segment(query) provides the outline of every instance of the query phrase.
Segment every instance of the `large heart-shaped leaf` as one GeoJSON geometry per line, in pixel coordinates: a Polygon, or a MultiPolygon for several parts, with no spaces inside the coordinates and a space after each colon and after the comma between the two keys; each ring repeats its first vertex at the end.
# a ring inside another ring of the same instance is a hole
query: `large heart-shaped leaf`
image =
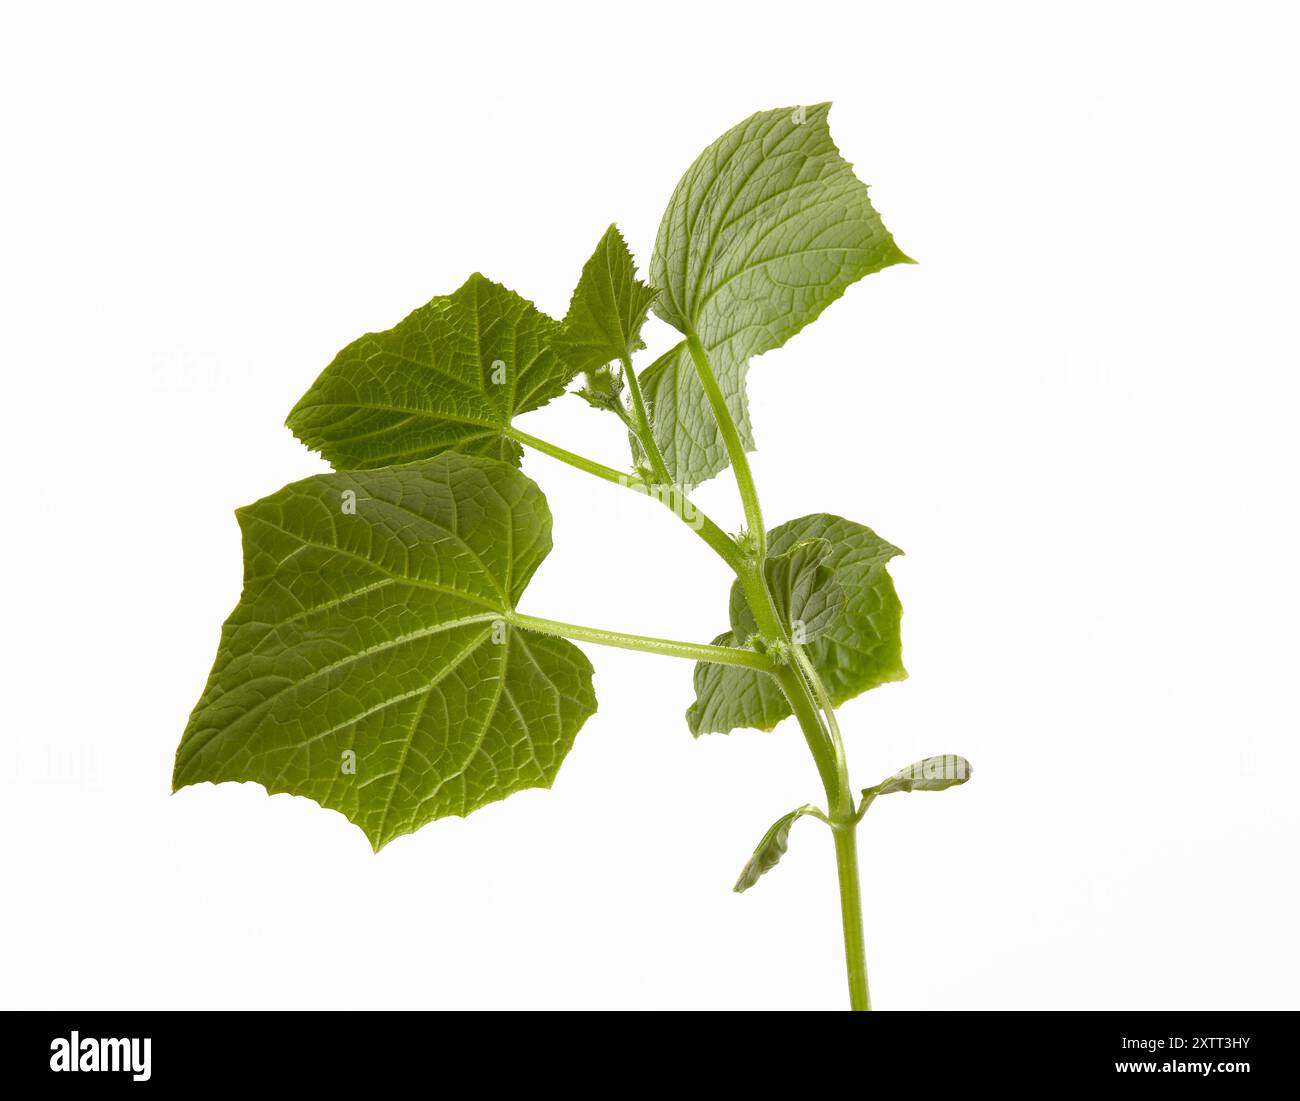
{"type": "Polygon", "coordinates": [[[550,786],[579,729],[596,707],[588,659],[569,641],[528,632],[510,622],[518,598],[551,546],[549,508],[535,484],[507,463],[450,453],[427,462],[366,472],[315,476],[237,511],[243,535],[245,575],[242,599],[224,626],[215,666],[177,750],[174,788],[205,781],[257,781],[270,791],[303,795],[348,816],[377,848],[435,818],[466,813],[523,788],[550,786]]]}
{"type": "MultiPolygon", "coordinates": [[[[789,556],[795,549],[824,540],[829,548],[816,564],[831,571],[835,586],[812,591],[834,595],[839,611],[828,624],[818,616],[819,630],[807,640],[806,651],[836,706],[873,687],[906,678],[901,652],[901,605],[885,565],[902,552],[865,526],[822,512],[784,523],[768,533],[769,559],[766,568],[770,585],[783,574],[770,568],[772,559],[789,556]]],[[[768,731],[791,713],[788,703],[766,676],[748,669],[699,664],[695,676],[696,700],[687,711],[687,722],[695,736],[709,732],[725,733],[743,726],[768,731]]],[[[743,646],[754,632],[753,618],[738,582],[732,586],[730,609],[732,630],[718,639],[717,645],[743,646]]]]}
{"type": "MultiPolygon", "coordinates": [[[[660,292],[654,311],[684,334],[695,333],[706,351],[746,448],[752,450],[744,379],[750,358],[780,346],[813,320],[854,281],[893,264],[908,262],[869,201],[867,186],[859,181],[832,141],[827,121],[829,103],[812,106],[761,111],[729,130],[701,153],[677,186],[661,221],[650,269],[651,282],[660,292]]],[[[700,483],[726,467],[728,455],[684,343],[654,363],[640,378],[653,414],[655,437],[679,483],[700,483]]]]}
{"type": "Polygon", "coordinates": [[[508,289],[475,273],[454,293],[434,299],[388,331],[367,334],[341,351],[289,414],[286,424],[306,445],[318,451],[338,469],[368,469],[427,458],[451,449],[519,463],[521,448],[508,434],[513,418],[558,397],[578,371],[557,355],[552,346],[560,332],[560,324],[508,289]]]}

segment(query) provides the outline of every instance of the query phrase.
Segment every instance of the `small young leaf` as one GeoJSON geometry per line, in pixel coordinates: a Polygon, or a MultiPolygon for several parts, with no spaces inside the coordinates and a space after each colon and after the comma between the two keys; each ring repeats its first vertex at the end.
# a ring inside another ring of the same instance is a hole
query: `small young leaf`
{"type": "MultiPolygon", "coordinates": [[[[830,104],[759,112],[728,131],[701,154],[680,181],[662,218],[651,263],[651,282],[661,291],[654,310],[683,334],[696,333],[705,349],[747,449],[753,449],[743,382],[750,358],[782,345],[813,320],[854,281],[893,264],[908,262],[869,201],[867,186],[859,181],[832,141],[827,121],[830,104]]],[[[727,455],[691,359],[682,349],[662,358],[642,375],[643,388],[652,407],[656,438],[677,480],[698,484],[726,467],[727,455]]]]}
{"type": "Polygon", "coordinates": [[[560,394],[578,372],[552,350],[561,326],[522,297],[476,273],[453,294],[433,299],[388,331],[367,334],[341,351],[289,414],[286,423],[297,437],[339,469],[368,469],[429,458],[451,449],[519,463],[521,447],[505,434],[515,415],[541,407],[560,394]]]}
{"type": "Polygon", "coordinates": [[[556,351],[571,369],[590,374],[607,365],[627,357],[644,346],[640,338],[640,330],[656,294],[655,290],[637,279],[633,258],[616,226],[611,224],[586,264],[574,293],[561,332],[553,344],[556,351]]]}
{"type": "Polygon", "coordinates": [[[566,640],[531,633],[509,623],[518,598],[551,546],[549,509],[537,485],[506,463],[449,452],[429,462],[353,474],[320,475],[291,485],[237,512],[243,535],[245,578],[241,600],[223,628],[216,662],[177,751],[173,788],[205,781],[255,781],[270,791],[303,795],[343,814],[364,831],[375,849],[437,817],[464,814],[523,788],[550,786],[580,727],[596,708],[590,663],[566,640]]]}
{"type": "MultiPolygon", "coordinates": [[[[834,572],[834,577],[845,598],[841,613],[806,649],[836,706],[878,685],[907,678],[901,655],[901,605],[886,567],[889,560],[903,552],[862,525],[831,514],[818,513],[782,524],[768,532],[768,558],[783,556],[797,544],[810,540],[825,540],[831,548],[823,564],[834,572]]],[[[732,588],[730,611],[734,633],[752,621],[738,582],[732,588]]]]}
{"type": "Polygon", "coordinates": [[[820,812],[812,805],[806,805],[777,820],[760,841],[753,854],[745,865],[733,889],[737,893],[742,893],[756,883],[761,876],[776,866],[788,849],[788,836],[792,825],[799,817],[810,814],[820,816],[820,812]]]}
{"type": "Polygon", "coordinates": [[[963,757],[954,755],[940,755],[927,758],[906,767],[876,786],[863,790],[863,797],[867,798],[899,792],[926,791],[939,791],[965,783],[973,773],[972,765],[963,757]]]}
{"type": "MultiPolygon", "coordinates": [[[[901,654],[901,606],[885,565],[901,551],[864,526],[823,512],[778,525],[768,533],[769,561],[787,554],[800,544],[824,539],[830,549],[818,566],[829,569],[842,596],[838,613],[807,642],[806,651],[836,706],[880,684],[906,679],[901,654]]],[[[697,667],[695,682],[697,698],[687,713],[688,724],[696,735],[706,732],[726,733],[742,726],[768,731],[791,713],[787,701],[774,687],[760,685],[771,678],[745,670],[726,669],[721,675],[697,667]]],[[[743,645],[754,632],[753,618],[738,583],[732,588],[730,608],[732,633],[722,645],[743,645]]]]}
{"type": "MultiPolygon", "coordinates": [[[[769,557],[764,564],[769,588],[779,613],[797,641],[805,645],[824,633],[842,612],[846,598],[833,568],[826,563],[833,549],[827,540],[814,538],[795,543],[787,552],[769,557]]],[[[768,731],[790,714],[788,703],[772,677],[749,669],[697,662],[694,681],[697,700],[686,712],[688,726],[695,737],[711,732],[725,733],[742,726],[768,731]]],[[[742,646],[758,631],[743,599],[736,627],[714,640],[714,645],[742,646]]]]}

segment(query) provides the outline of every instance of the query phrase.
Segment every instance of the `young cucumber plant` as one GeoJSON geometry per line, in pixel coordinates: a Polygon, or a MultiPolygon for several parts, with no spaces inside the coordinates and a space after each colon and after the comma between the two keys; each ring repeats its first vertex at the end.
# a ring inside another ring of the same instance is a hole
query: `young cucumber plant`
{"type": "Polygon", "coordinates": [[[734,888],[744,892],[781,859],[794,821],[808,815],[829,826],[836,854],[851,1006],[869,1009],[855,830],[874,798],[895,792],[946,789],[971,775],[965,759],[929,757],[854,797],[835,708],[870,688],[901,679],[900,604],[886,566],[900,551],[863,525],[820,512],[767,528],[746,453],[753,449],[744,383],[750,358],[783,345],[859,278],[910,259],[899,249],[829,135],[828,104],[756,113],[717,139],[691,165],[667,204],[645,284],[617,228],[610,226],[583,269],[564,321],[555,321],[516,293],[477,274],[384,332],[367,334],[342,350],[288,415],[287,426],[338,471],[298,481],[239,511],[245,569],[242,597],[223,628],[214,668],[179,744],[172,785],[248,780],[337,809],[364,831],[375,850],[436,818],[467,813],[524,788],[548,787],[595,704],[591,666],[575,640],[697,661],[687,725],[695,736],[744,728],[768,730],[793,715],[815,761],[827,803],[788,812],[763,837],[734,888]],[[652,638],[526,614],[518,609],[523,590],[551,548],[551,516],[540,489],[518,469],[528,448],[657,499],[733,570],[728,629],[708,643],[652,638]],[[628,469],[607,465],[516,428],[515,417],[550,402],[581,377],[580,397],[626,425],[632,454],[628,469]],[[746,523],[734,537],[694,508],[687,490],[731,466],[746,523]],[[651,308],[682,337],[638,373],[633,362],[651,308]]]}

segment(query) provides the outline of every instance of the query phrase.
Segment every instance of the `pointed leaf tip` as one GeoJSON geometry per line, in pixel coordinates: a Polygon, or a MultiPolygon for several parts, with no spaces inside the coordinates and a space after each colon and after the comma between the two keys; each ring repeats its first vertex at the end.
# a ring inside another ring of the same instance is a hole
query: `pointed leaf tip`
{"type": "Polygon", "coordinates": [[[551,345],[573,374],[586,373],[588,377],[608,364],[626,359],[644,346],[639,333],[658,292],[637,278],[635,264],[629,248],[615,224],[610,224],[583,269],[561,329],[551,345]]]}

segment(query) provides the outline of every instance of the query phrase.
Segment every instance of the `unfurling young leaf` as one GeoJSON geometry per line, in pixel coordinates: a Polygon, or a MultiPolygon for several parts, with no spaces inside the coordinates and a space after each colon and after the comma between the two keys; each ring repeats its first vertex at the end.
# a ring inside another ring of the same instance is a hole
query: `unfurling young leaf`
{"type": "Polygon", "coordinates": [[[205,781],[256,781],[269,791],[303,795],[341,812],[364,831],[375,849],[435,818],[464,814],[525,787],[549,787],[582,724],[595,710],[591,666],[579,649],[563,639],[534,634],[509,622],[517,601],[551,546],[551,516],[534,482],[503,462],[449,453],[424,463],[360,473],[320,475],[293,484],[237,513],[244,537],[245,577],[242,599],[224,626],[215,665],[177,751],[174,788],[205,781]]]}
{"type": "MultiPolygon", "coordinates": [[[[661,221],[650,269],[651,282],[660,292],[654,311],[684,335],[696,334],[709,357],[746,450],[753,450],[744,381],[750,358],[781,346],[814,319],[854,281],[893,264],[911,262],[895,243],[868,198],[868,191],[832,142],[827,121],[829,103],[799,108],[784,108],[756,113],[721,136],[698,157],[676,188],[661,221]]],[[[684,343],[656,361],[640,378],[653,412],[656,439],[678,482],[700,483],[723,469],[729,462],[723,440],[684,343]]]]}
{"type": "MultiPolygon", "coordinates": [[[[820,590],[839,610],[807,639],[806,651],[836,706],[880,684],[906,679],[901,652],[901,606],[885,564],[902,552],[862,525],[825,513],[803,517],[774,528],[768,535],[769,554],[764,567],[771,587],[775,576],[769,566],[801,545],[825,543],[828,549],[816,566],[829,572],[834,585],[820,590]]],[[[699,665],[695,677],[696,700],[686,714],[692,733],[726,733],[741,726],[768,731],[792,712],[784,697],[761,686],[760,675],[746,669],[699,665]]],[[[738,583],[733,586],[730,605],[732,631],[720,645],[743,645],[754,632],[754,620],[738,583]]]]}
{"type": "Polygon", "coordinates": [[[779,818],[768,830],[743,868],[733,888],[736,893],[742,893],[756,883],[761,876],[776,866],[788,849],[788,836],[793,823],[800,817],[806,815],[822,816],[822,812],[809,804],[779,818]]]}
{"type": "Polygon", "coordinates": [[[339,469],[369,469],[432,457],[450,449],[520,463],[520,445],[507,434],[515,415],[541,407],[562,392],[577,372],[552,350],[561,325],[506,288],[474,273],[455,293],[434,299],[388,331],[368,334],[342,350],[290,413],[286,423],[297,437],[339,469]]]}
{"type": "Polygon", "coordinates": [[[900,792],[925,791],[939,791],[965,783],[973,773],[972,765],[963,757],[949,754],[929,757],[906,767],[879,784],[863,790],[864,800],[869,801],[877,796],[900,792]]]}
{"type": "Polygon", "coordinates": [[[626,416],[622,396],[624,384],[621,374],[606,365],[587,372],[585,385],[576,392],[594,408],[616,413],[622,418],[626,416]]]}

